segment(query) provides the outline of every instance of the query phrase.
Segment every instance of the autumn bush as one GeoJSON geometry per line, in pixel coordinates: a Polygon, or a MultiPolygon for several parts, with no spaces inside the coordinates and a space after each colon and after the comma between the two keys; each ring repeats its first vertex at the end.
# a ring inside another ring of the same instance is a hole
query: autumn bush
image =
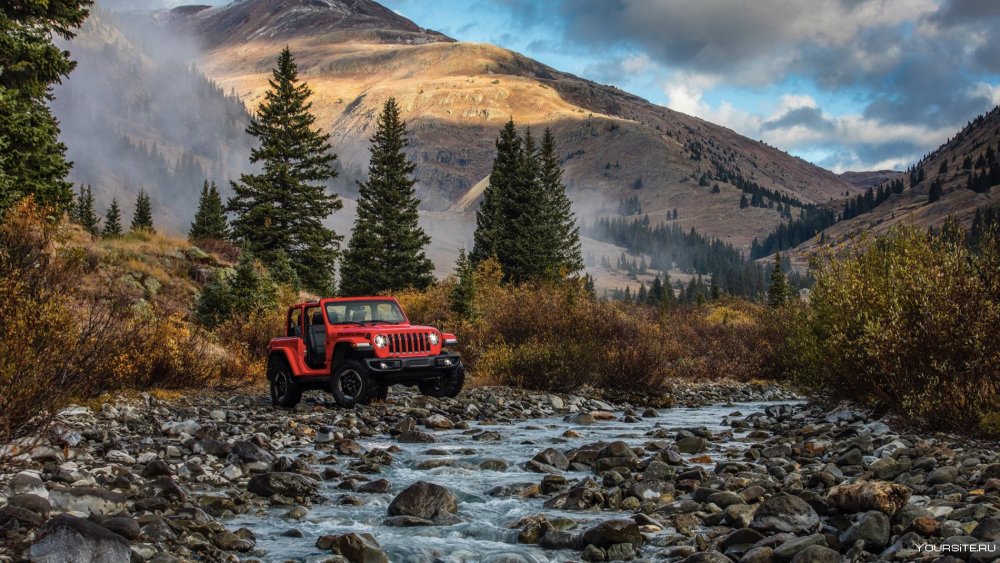
{"type": "Polygon", "coordinates": [[[947,229],[936,233],[902,227],[881,238],[866,240],[847,255],[818,261],[813,267],[817,282],[811,293],[811,306],[800,315],[802,329],[788,333],[788,356],[796,361],[789,369],[806,389],[833,399],[846,398],[909,417],[914,422],[938,429],[967,431],[988,430],[998,433],[1000,414],[1000,282],[1000,248],[995,237],[989,237],[974,253],[957,230],[947,229]]]}
{"type": "Polygon", "coordinates": [[[773,356],[781,353],[782,335],[767,308],[741,300],[722,300],[700,307],[680,308],[665,312],[646,306],[594,300],[580,283],[510,285],[501,284],[502,274],[495,262],[486,261],[474,272],[473,318],[460,318],[448,304],[457,280],[451,278],[425,291],[404,292],[398,296],[413,322],[432,324],[457,333],[464,362],[478,384],[502,384],[540,390],[571,390],[586,385],[624,392],[659,391],[675,379],[753,379],[773,376],[773,356]]]}
{"type": "Polygon", "coordinates": [[[0,444],[26,434],[68,401],[128,389],[229,387],[261,379],[263,372],[262,350],[281,322],[277,310],[227,320],[214,332],[206,331],[188,318],[193,295],[187,293],[187,306],[178,306],[187,289],[163,289],[156,295],[149,280],[173,275],[148,259],[167,243],[161,236],[118,240],[109,248],[98,248],[83,230],[53,218],[26,200],[6,214],[0,232],[0,390],[0,444]],[[141,253],[128,253],[122,245],[141,245],[141,253]]]}

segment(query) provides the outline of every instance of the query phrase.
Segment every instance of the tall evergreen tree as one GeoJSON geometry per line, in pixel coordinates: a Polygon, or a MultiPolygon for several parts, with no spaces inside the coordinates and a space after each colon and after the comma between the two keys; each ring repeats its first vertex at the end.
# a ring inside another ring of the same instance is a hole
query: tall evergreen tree
{"type": "Polygon", "coordinates": [[[474,235],[474,245],[470,258],[474,265],[496,255],[498,235],[506,230],[505,219],[500,208],[500,199],[502,194],[510,189],[516,180],[518,167],[522,158],[522,141],[511,118],[502,128],[495,143],[497,153],[493,162],[488,184],[483,194],[483,198],[476,215],[477,223],[474,235]]]}
{"type": "Polygon", "coordinates": [[[151,199],[146,191],[141,188],[137,196],[135,210],[131,225],[131,232],[143,231],[153,233],[155,232],[153,221],[151,199]]]}
{"type": "Polygon", "coordinates": [[[375,133],[371,140],[371,155],[367,180],[359,183],[358,209],[351,238],[341,261],[340,276],[340,291],[342,295],[369,295],[412,287],[424,289],[433,282],[433,266],[423,250],[431,239],[418,224],[418,200],[415,194],[412,176],[415,165],[407,159],[404,149],[408,144],[405,124],[400,118],[400,110],[394,98],[389,98],[377,120],[375,133]]]}
{"type": "Polygon", "coordinates": [[[772,269],[768,291],[768,303],[770,307],[775,308],[780,307],[789,301],[792,297],[792,289],[789,285],[783,270],[780,252],[776,252],[775,257],[774,264],[772,269]]]}
{"type": "Polygon", "coordinates": [[[117,199],[113,199],[105,215],[105,223],[101,234],[105,237],[116,237],[121,235],[123,231],[121,212],[117,199]]]}
{"type": "Polygon", "coordinates": [[[88,233],[95,236],[99,234],[99,230],[98,225],[99,221],[94,206],[94,198],[92,188],[88,185],[84,185],[80,187],[80,192],[77,196],[73,210],[72,219],[84,229],[88,233]]]}
{"type": "Polygon", "coordinates": [[[228,202],[228,210],[236,214],[231,226],[233,237],[267,264],[273,263],[276,252],[283,251],[287,254],[304,286],[319,293],[332,291],[334,262],[337,256],[341,237],[322,223],[329,215],[343,206],[340,197],[327,191],[326,184],[337,176],[332,163],[337,158],[331,151],[330,136],[314,128],[315,118],[311,113],[311,89],[299,80],[297,66],[287,46],[279,56],[266,96],[246,131],[261,143],[251,151],[250,163],[263,165],[260,174],[243,174],[238,182],[232,184],[235,194],[228,202]]]}
{"type": "Polygon", "coordinates": [[[546,198],[546,213],[548,217],[544,220],[554,231],[552,240],[557,256],[557,273],[562,276],[573,274],[583,269],[582,249],[576,217],[572,210],[571,202],[566,193],[566,187],[562,180],[562,171],[556,151],[555,139],[550,129],[546,128],[542,138],[540,154],[540,184],[546,198]]]}
{"type": "Polygon", "coordinates": [[[71,166],[65,157],[66,146],[58,140],[59,126],[47,105],[51,97],[51,86],[70,74],[75,65],[67,51],[53,44],[53,35],[69,40],[88,15],[92,0],[49,0],[28,2],[20,1],[0,3],[0,118],[0,146],[5,155],[0,160],[0,216],[12,203],[31,194],[39,204],[68,211],[73,202],[72,186],[65,178],[71,166]]]}
{"type": "Polygon", "coordinates": [[[455,269],[456,282],[450,294],[451,304],[451,310],[462,318],[472,318],[475,314],[474,300],[475,296],[474,268],[470,259],[464,248],[461,248],[455,269]]]}
{"type": "Polygon", "coordinates": [[[214,181],[205,180],[199,200],[198,208],[188,234],[188,238],[193,241],[206,239],[223,240],[227,239],[229,235],[229,228],[222,199],[214,181]]]}

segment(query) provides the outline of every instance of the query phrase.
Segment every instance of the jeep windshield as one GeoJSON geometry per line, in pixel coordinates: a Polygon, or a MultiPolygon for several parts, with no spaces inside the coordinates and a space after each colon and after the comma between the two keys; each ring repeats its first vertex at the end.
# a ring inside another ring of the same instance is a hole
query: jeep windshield
{"type": "Polygon", "coordinates": [[[406,320],[400,308],[396,302],[391,300],[359,300],[355,301],[328,302],[325,307],[329,323],[334,325],[353,324],[363,325],[374,324],[399,324],[406,320]]]}

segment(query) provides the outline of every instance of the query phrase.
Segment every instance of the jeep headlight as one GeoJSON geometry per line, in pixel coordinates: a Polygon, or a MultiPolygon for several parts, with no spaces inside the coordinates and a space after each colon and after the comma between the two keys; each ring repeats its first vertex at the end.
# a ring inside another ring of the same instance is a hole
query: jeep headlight
{"type": "Polygon", "coordinates": [[[439,334],[435,332],[431,332],[428,336],[429,343],[434,346],[435,346],[439,343],[440,339],[439,334]]]}
{"type": "Polygon", "coordinates": [[[385,348],[388,344],[388,336],[381,334],[375,336],[373,340],[374,344],[377,348],[385,348]]]}

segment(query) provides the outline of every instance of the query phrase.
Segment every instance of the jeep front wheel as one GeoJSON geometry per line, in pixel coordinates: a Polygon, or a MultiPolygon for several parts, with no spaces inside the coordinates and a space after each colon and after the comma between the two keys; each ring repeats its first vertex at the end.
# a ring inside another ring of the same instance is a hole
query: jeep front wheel
{"type": "Polygon", "coordinates": [[[336,368],[332,378],[330,391],[337,403],[343,407],[350,407],[368,402],[369,398],[373,391],[371,382],[365,366],[357,360],[346,360],[336,368]]]}
{"type": "Polygon", "coordinates": [[[267,375],[270,382],[270,391],[272,406],[278,406],[286,408],[291,408],[297,405],[301,399],[301,391],[296,383],[289,367],[285,360],[280,358],[273,357],[268,360],[268,370],[267,375]]]}
{"type": "Polygon", "coordinates": [[[463,365],[458,365],[442,376],[418,383],[418,387],[422,394],[433,397],[443,398],[441,397],[453,398],[457,396],[464,386],[465,373],[463,365]]]}

